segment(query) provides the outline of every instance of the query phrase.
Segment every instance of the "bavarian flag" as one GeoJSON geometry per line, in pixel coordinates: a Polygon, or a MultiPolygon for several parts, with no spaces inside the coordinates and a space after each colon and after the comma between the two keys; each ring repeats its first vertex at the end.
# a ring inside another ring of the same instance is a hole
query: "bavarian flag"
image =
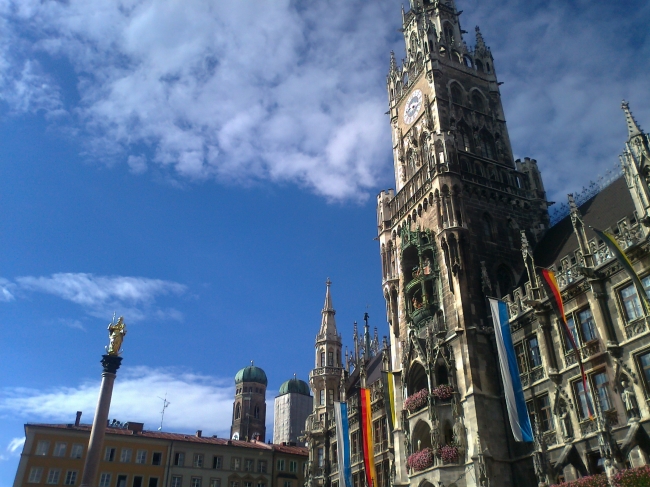
{"type": "Polygon", "coordinates": [[[639,277],[634,270],[631,262],[627,257],[625,253],[618,243],[615,237],[611,234],[607,232],[601,231],[595,228],[591,227],[592,229],[600,239],[604,241],[612,254],[626,271],[634,283],[637,293],[647,315],[650,314],[650,305],[643,285],[639,277]]]}
{"type": "Polygon", "coordinates": [[[391,435],[394,429],[395,421],[394,385],[393,372],[382,371],[384,403],[386,409],[388,431],[391,435]]]}
{"type": "Polygon", "coordinates": [[[352,487],[352,479],[350,457],[349,427],[347,406],[346,402],[334,402],[335,422],[336,426],[337,452],[337,459],[339,467],[338,473],[339,487],[352,487]]]}
{"type": "Polygon", "coordinates": [[[495,332],[501,372],[504,386],[504,391],[510,424],[515,440],[519,442],[533,442],[532,428],[524,397],[509,325],[508,312],[506,303],[500,300],[489,298],[495,332]]]}

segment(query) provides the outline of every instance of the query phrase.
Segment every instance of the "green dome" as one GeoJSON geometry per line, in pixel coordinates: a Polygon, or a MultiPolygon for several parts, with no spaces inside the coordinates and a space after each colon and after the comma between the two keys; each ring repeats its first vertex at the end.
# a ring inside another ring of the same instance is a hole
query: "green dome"
{"type": "Polygon", "coordinates": [[[264,371],[260,368],[256,366],[255,367],[251,361],[251,365],[244,368],[238,371],[235,377],[235,385],[244,382],[253,382],[260,383],[266,386],[268,382],[267,377],[264,371]]]}
{"type": "Polygon", "coordinates": [[[287,381],[282,384],[279,389],[279,396],[291,393],[298,393],[304,395],[310,396],[310,389],[308,384],[304,381],[298,379],[294,377],[294,378],[287,381]]]}

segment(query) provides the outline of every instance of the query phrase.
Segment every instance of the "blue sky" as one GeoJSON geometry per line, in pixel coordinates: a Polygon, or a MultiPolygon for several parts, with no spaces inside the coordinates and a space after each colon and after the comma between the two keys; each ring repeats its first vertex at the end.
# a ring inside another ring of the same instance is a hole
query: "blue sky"
{"type": "MultiPolygon", "coordinates": [[[[271,400],[280,384],[295,373],[304,380],[313,364],[313,341],[319,325],[326,278],[330,276],[339,329],[349,345],[353,322],[367,310],[381,335],[386,334],[373,201],[379,190],[393,186],[385,81],[390,49],[403,58],[399,1],[332,0],[323,2],[108,1],[0,0],[0,315],[3,325],[0,392],[0,486],[12,484],[25,422],[71,422],[79,409],[89,422],[95,405],[106,327],[114,311],[125,316],[128,328],[111,417],[159,426],[160,395],[168,394],[165,430],[228,433],[235,372],[252,360],[267,371],[271,400]]],[[[478,24],[493,52],[515,155],[539,160],[550,199],[559,201],[614,165],[627,135],[619,102],[627,98],[641,127],[649,128],[650,5],[642,1],[457,0],[465,31],[478,24]]]]}

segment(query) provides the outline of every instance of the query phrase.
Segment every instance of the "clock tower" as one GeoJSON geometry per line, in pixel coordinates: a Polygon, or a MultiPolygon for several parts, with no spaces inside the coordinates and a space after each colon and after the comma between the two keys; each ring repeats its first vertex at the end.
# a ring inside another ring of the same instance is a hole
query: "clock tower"
{"type": "Polygon", "coordinates": [[[486,296],[506,297],[526,271],[521,256],[521,236],[523,232],[531,243],[537,242],[549,224],[544,188],[535,159],[514,160],[504,114],[493,56],[477,26],[473,48],[467,47],[454,0],[411,0],[409,12],[402,12],[406,55],[400,66],[391,52],[387,84],[396,188],[380,192],[377,207],[384,294],[391,333],[392,368],[396,382],[395,411],[404,411],[404,399],[427,388],[430,407],[415,414],[404,412],[395,424],[395,484],[402,485],[426,480],[434,485],[452,483],[472,465],[476,474],[463,476],[463,485],[489,485],[480,482],[481,475],[497,486],[532,485],[536,483],[530,458],[531,444],[514,443],[508,422],[486,296]],[[407,472],[406,459],[419,451],[422,445],[430,445],[435,452],[446,446],[457,448],[458,460],[422,474],[407,472]],[[454,390],[450,401],[438,401],[432,393],[445,385],[454,390]]]}

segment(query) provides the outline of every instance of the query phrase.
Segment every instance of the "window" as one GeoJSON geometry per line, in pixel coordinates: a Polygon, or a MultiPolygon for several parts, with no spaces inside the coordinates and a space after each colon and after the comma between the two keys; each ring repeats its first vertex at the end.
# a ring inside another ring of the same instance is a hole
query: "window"
{"type": "Polygon", "coordinates": [[[231,487],[239,487],[239,481],[231,481],[230,486],[231,487]]]}
{"type": "Polygon", "coordinates": [[[334,391],[335,390],[332,389],[328,390],[328,403],[330,406],[333,405],[334,401],[334,391]]]}
{"type": "Polygon", "coordinates": [[[132,487],[142,487],[143,483],[143,477],[141,476],[134,476],[133,478],[133,482],[132,487]]]}
{"type": "Polygon", "coordinates": [[[283,459],[278,459],[277,462],[277,470],[280,471],[284,471],[285,469],[285,460],[283,459]]]}
{"type": "Polygon", "coordinates": [[[478,111],[483,112],[485,111],[484,106],[483,99],[475,90],[472,94],[472,103],[474,110],[478,111]]]}
{"type": "Polygon", "coordinates": [[[530,420],[532,426],[534,431],[537,418],[537,414],[535,409],[535,405],[533,400],[528,400],[530,401],[526,401],[526,406],[530,420]]]}
{"type": "Polygon", "coordinates": [[[146,462],[147,455],[147,451],[145,450],[138,450],[136,456],[136,463],[141,464],[145,464],[146,462]]]}
{"type": "Polygon", "coordinates": [[[284,481],[284,487],[292,487],[292,483],[289,479],[289,481],[284,481]]]}
{"type": "MultiPolygon", "coordinates": [[[[258,463],[258,467],[257,472],[260,473],[266,473],[267,471],[267,461],[261,460],[259,460],[258,463]]],[[[650,358],[650,353],[649,356],[650,358]]]]}
{"type": "Polygon", "coordinates": [[[317,462],[318,467],[323,467],[324,465],[324,449],[323,447],[319,447],[318,449],[317,456],[317,462]]]}
{"type": "Polygon", "coordinates": [[[254,463],[255,463],[253,459],[245,459],[244,462],[244,470],[247,472],[254,472],[254,463]]]}
{"type": "Polygon", "coordinates": [[[534,368],[542,365],[542,363],[538,341],[536,335],[527,339],[529,349],[530,361],[531,367],[534,368]]]}
{"type": "Polygon", "coordinates": [[[612,404],[610,400],[609,385],[608,379],[605,371],[593,374],[593,382],[595,390],[599,400],[601,409],[605,411],[612,409],[612,404]]]}
{"type": "Polygon", "coordinates": [[[455,84],[453,84],[451,88],[451,94],[452,102],[456,103],[457,104],[462,104],[463,102],[463,97],[461,89],[455,84]]]}
{"type": "Polygon", "coordinates": [[[77,477],[78,472],[76,471],[71,470],[67,471],[66,476],[64,482],[65,485],[75,485],[77,477]]]}
{"type": "Polygon", "coordinates": [[[100,487],[109,487],[110,485],[111,478],[111,474],[109,473],[101,473],[100,477],[99,486],[100,487]]]}
{"type": "Polygon", "coordinates": [[[331,367],[335,364],[334,363],[333,352],[329,351],[327,355],[327,365],[331,367]]]}
{"type": "MultiPolygon", "coordinates": [[[[620,291],[620,295],[625,312],[627,320],[630,321],[643,317],[643,312],[640,300],[639,299],[634,284],[631,284],[620,291]]],[[[646,280],[646,279],[644,279],[644,285],[646,280]]]]}
{"type": "Polygon", "coordinates": [[[171,485],[171,487],[182,487],[182,476],[172,476],[171,485]]]}
{"type": "Polygon", "coordinates": [[[217,478],[211,478],[210,481],[210,487],[221,487],[221,479],[217,478]]]}
{"type": "Polygon", "coordinates": [[[71,458],[75,459],[79,459],[82,458],[83,452],[83,445],[79,444],[73,444],[71,450],[71,458]]]}
{"type": "Polygon", "coordinates": [[[650,352],[646,352],[639,355],[637,358],[642,377],[646,388],[646,391],[650,391],[650,352]]]}
{"type": "Polygon", "coordinates": [[[351,434],[351,454],[354,455],[358,453],[358,447],[359,435],[358,431],[356,431],[351,434]]]}
{"type": "MultiPolygon", "coordinates": [[[[580,343],[577,332],[574,318],[570,315],[567,319],[567,326],[570,332],[571,336],[575,342],[578,347],[580,343]]],[[[565,334],[565,338],[566,350],[568,351],[572,349],[572,345],[569,339],[565,334]]]]}
{"type": "Polygon", "coordinates": [[[112,447],[106,447],[105,452],[104,461],[111,462],[113,462],[115,458],[116,448],[112,447]]]}
{"type": "Polygon", "coordinates": [[[191,487],[201,487],[201,477],[192,477],[191,480],[191,487]]]}
{"type": "Polygon", "coordinates": [[[579,411],[579,415],[581,419],[585,419],[589,417],[589,410],[593,411],[593,406],[590,398],[585,392],[583,383],[580,379],[574,383],[575,396],[576,395],[578,399],[579,411]]]}
{"type": "Polygon", "coordinates": [[[219,469],[219,471],[222,467],[223,459],[223,457],[219,456],[215,456],[213,457],[212,468],[215,469],[219,469]]]}
{"type": "Polygon", "coordinates": [[[151,477],[149,478],[148,487],[158,487],[158,478],[156,477],[151,477]]]}
{"type": "Polygon", "coordinates": [[[241,415],[241,407],[239,403],[237,403],[235,409],[235,419],[240,419],[241,415]]]}
{"type": "Polygon", "coordinates": [[[298,465],[297,461],[290,461],[289,466],[289,471],[296,474],[298,465]]]}
{"type": "Polygon", "coordinates": [[[57,457],[61,457],[65,456],[67,447],[67,443],[63,442],[56,442],[54,447],[53,456],[57,457]]]}
{"type": "Polygon", "coordinates": [[[263,482],[258,482],[257,485],[257,487],[266,487],[266,484],[263,482]]]}
{"type": "Polygon", "coordinates": [[[131,462],[132,456],[132,449],[128,448],[122,448],[120,458],[120,462],[122,462],[126,463],[131,462]]]}
{"type": "Polygon", "coordinates": [[[239,471],[241,468],[241,459],[236,457],[233,457],[231,460],[231,470],[239,471]]]}
{"type": "Polygon", "coordinates": [[[44,456],[48,454],[50,442],[46,440],[41,440],[39,441],[38,441],[36,450],[35,454],[38,455],[44,456]]]}
{"type": "Polygon", "coordinates": [[[260,417],[260,408],[257,404],[254,409],[254,418],[259,419],[260,417]]]}
{"type": "Polygon", "coordinates": [[[323,351],[321,351],[320,356],[320,366],[323,367],[325,366],[325,352],[323,351]]]}
{"type": "Polygon", "coordinates": [[[538,340],[536,335],[532,335],[517,343],[514,347],[520,374],[528,373],[529,371],[542,365],[541,353],[540,352],[538,340]]]}
{"type": "Polygon", "coordinates": [[[483,216],[482,221],[483,234],[488,240],[492,240],[493,235],[492,224],[492,220],[489,214],[485,213],[483,216]]]}
{"type": "Polygon", "coordinates": [[[319,403],[321,406],[325,405],[325,390],[323,389],[319,391],[319,403]]]}
{"type": "Polygon", "coordinates": [[[580,326],[583,340],[586,342],[593,340],[597,338],[595,321],[594,321],[591,310],[588,308],[578,313],[578,321],[580,322],[580,326]]]}
{"type": "Polygon", "coordinates": [[[127,487],[127,475],[118,475],[117,478],[116,483],[116,487],[127,487]]]}
{"type": "Polygon", "coordinates": [[[61,469],[57,468],[51,468],[49,472],[47,474],[47,483],[50,484],[58,484],[59,482],[59,478],[61,475],[61,469]]]}
{"type": "Polygon", "coordinates": [[[183,452],[176,452],[174,455],[173,465],[176,466],[184,466],[185,458],[185,453],[183,452]]]}
{"type": "Polygon", "coordinates": [[[31,467],[28,479],[28,483],[40,483],[42,477],[43,469],[42,467],[31,467]]]}
{"type": "Polygon", "coordinates": [[[152,465],[161,465],[162,453],[160,452],[153,452],[152,457],[152,465]]]}
{"type": "Polygon", "coordinates": [[[550,400],[548,394],[537,398],[537,404],[539,412],[540,423],[540,427],[543,432],[548,431],[554,428],[553,418],[550,400]]]}
{"type": "Polygon", "coordinates": [[[252,487],[252,482],[244,482],[244,487],[252,487]]]}
{"type": "Polygon", "coordinates": [[[204,455],[202,454],[194,454],[193,459],[193,466],[196,468],[201,468],[203,467],[204,459],[204,455]]]}

